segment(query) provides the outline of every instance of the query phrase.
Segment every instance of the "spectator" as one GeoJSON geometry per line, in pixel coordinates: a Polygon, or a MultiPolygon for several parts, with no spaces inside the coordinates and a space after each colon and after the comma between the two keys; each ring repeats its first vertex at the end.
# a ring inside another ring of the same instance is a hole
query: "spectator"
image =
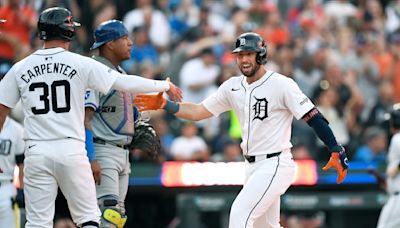
{"type": "Polygon", "coordinates": [[[30,37],[33,30],[36,26],[37,21],[37,17],[36,13],[32,7],[22,1],[18,0],[7,0],[5,5],[0,8],[0,18],[9,21],[1,25],[2,33],[0,37],[0,65],[2,69],[1,71],[3,75],[9,70],[14,63],[20,60],[30,53],[30,37]]]}
{"type": "Polygon", "coordinates": [[[201,161],[201,162],[209,160],[209,153],[206,142],[201,137],[197,135],[198,131],[197,127],[194,122],[185,123],[181,130],[181,135],[173,140],[171,147],[171,155],[173,160],[180,161],[201,161]]]}
{"type": "MultiPolygon", "coordinates": [[[[207,48],[202,50],[199,57],[190,60],[185,63],[182,68],[180,74],[180,84],[183,92],[185,96],[186,101],[198,103],[217,90],[216,82],[220,73],[220,67],[216,63],[215,57],[211,48],[207,48]]],[[[196,121],[197,126],[201,128],[202,134],[204,133],[206,138],[212,137],[216,135],[218,131],[218,127],[219,123],[218,118],[215,117],[213,118],[197,122],[196,121]]]]}
{"type": "Polygon", "coordinates": [[[170,42],[170,27],[167,19],[163,12],[153,7],[150,0],[141,0],[136,3],[138,7],[126,13],[124,17],[123,21],[129,32],[131,32],[136,27],[143,26],[147,28],[148,34],[151,42],[158,48],[162,50],[167,49],[170,42]]]}
{"type": "Polygon", "coordinates": [[[244,161],[243,154],[242,156],[242,151],[240,147],[239,143],[229,140],[231,141],[227,141],[223,146],[223,152],[221,153],[216,153],[212,156],[212,160],[215,162],[233,162],[244,161]]]}
{"type": "Polygon", "coordinates": [[[380,128],[374,126],[369,128],[365,131],[364,138],[364,144],[359,147],[356,151],[354,156],[353,161],[359,161],[372,163],[373,162],[378,163],[385,162],[386,158],[386,153],[387,139],[386,132],[380,128]]]}
{"type": "Polygon", "coordinates": [[[139,69],[141,64],[145,62],[150,62],[157,72],[157,67],[159,55],[157,50],[155,46],[150,42],[148,34],[148,29],[142,25],[137,27],[133,28],[132,35],[133,45],[131,51],[131,58],[123,62],[123,67],[130,73],[138,74],[139,69]]]}
{"type": "Polygon", "coordinates": [[[394,103],[394,91],[393,86],[390,81],[382,81],[379,85],[379,97],[372,109],[367,122],[366,123],[367,126],[380,125],[385,121],[385,114],[389,112],[391,107],[394,103]]]}

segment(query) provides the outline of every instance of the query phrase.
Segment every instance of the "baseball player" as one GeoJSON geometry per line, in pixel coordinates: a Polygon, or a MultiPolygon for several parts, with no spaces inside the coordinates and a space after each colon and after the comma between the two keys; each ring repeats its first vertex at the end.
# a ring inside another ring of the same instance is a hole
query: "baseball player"
{"type": "Polygon", "coordinates": [[[338,178],[337,183],[342,183],[347,173],[347,158],[343,147],[337,144],[336,140],[326,120],[309,99],[305,96],[294,81],[290,78],[267,69],[262,66],[266,63],[267,47],[261,36],[255,33],[244,33],[237,38],[233,52],[236,56],[236,62],[243,75],[230,78],[221,85],[216,93],[207,98],[200,104],[186,103],[174,103],[163,99],[161,92],[157,95],[138,95],[135,99],[135,103],[139,110],[156,109],[162,107],[169,112],[184,119],[197,120],[208,118],[229,110],[234,110],[238,117],[242,132],[242,141],[241,145],[245,159],[246,176],[244,186],[234,201],[231,208],[229,226],[230,228],[279,227],[280,205],[280,197],[289,187],[294,176],[295,166],[290,150],[291,127],[293,116],[298,119],[302,119],[310,125],[332,153],[329,161],[323,169],[327,170],[333,167],[338,170],[338,178]]]}
{"type": "MultiPolygon", "coordinates": [[[[99,207],[102,212],[101,223],[101,227],[123,227],[127,218],[125,212],[124,201],[127,193],[130,169],[129,156],[129,145],[134,134],[134,117],[136,113],[133,107],[133,98],[132,94],[114,90],[110,90],[107,94],[92,90],[87,90],[85,100],[85,127],[93,130],[94,151],[95,156],[89,157],[96,184],[96,190],[99,207]],[[118,216],[109,216],[114,214],[118,216]]],[[[128,35],[128,31],[121,21],[116,20],[112,20],[101,23],[94,31],[95,42],[90,50],[99,49],[99,55],[92,58],[115,70],[125,74],[124,70],[118,65],[123,61],[130,58],[132,43],[128,35]]]]}
{"type": "Polygon", "coordinates": [[[388,156],[388,163],[386,172],[387,176],[386,183],[386,190],[388,194],[388,199],[383,208],[379,217],[378,222],[377,228],[395,228],[400,227],[400,218],[398,215],[400,208],[400,204],[398,203],[400,199],[400,138],[400,103],[393,105],[393,109],[390,113],[390,120],[389,120],[391,129],[394,135],[392,136],[389,147],[388,156]]]}
{"type": "MultiPolygon", "coordinates": [[[[145,79],[137,76],[126,76],[92,59],[68,51],[71,40],[79,23],[72,20],[71,12],[65,8],[55,7],[45,10],[39,15],[38,28],[40,39],[44,40],[44,48],[36,51],[29,56],[15,64],[0,83],[0,129],[10,109],[21,99],[25,116],[24,123],[24,137],[26,144],[24,166],[24,186],[27,222],[25,227],[52,227],[55,208],[55,200],[58,186],[67,199],[73,221],[80,227],[99,227],[100,213],[97,203],[94,180],[86,153],[85,146],[84,111],[84,100],[86,88],[91,88],[106,94],[111,88],[123,91],[134,92],[142,92],[167,91],[175,100],[181,100],[181,90],[168,81],[158,81],[145,79]]],[[[86,138],[91,138],[88,130],[86,138]]]]}
{"type": "Polygon", "coordinates": [[[4,168],[3,173],[0,173],[0,227],[16,227],[16,217],[13,211],[12,199],[17,196],[17,191],[13,183],[14,171],[15,166],[18,165],[20,173],[19,177],[20,187],[18,191],[19,196],[22,196],[23,180],[22,182],[23,174],[24,149],[25,143],[23,139],[23,127],[16,121],[8,117],[7,116],[0,134],[0,166],[4,168]]]}

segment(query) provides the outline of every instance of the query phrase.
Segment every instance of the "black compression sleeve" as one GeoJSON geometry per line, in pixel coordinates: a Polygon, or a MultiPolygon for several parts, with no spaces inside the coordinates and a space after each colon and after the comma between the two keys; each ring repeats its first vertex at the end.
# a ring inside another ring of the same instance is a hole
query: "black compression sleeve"
{"type": "Polygon", "coordinates": [[[24,154],[19,154],[21,155],[16,155],[15,157],[17,166],[18,165],[23,164],[24,160],[24,154]]]}
{"type": "Polygon", "coordinates": [[[337,146],[338,145],[335,137],[330,127],[328,122],[318,110],[318,109],[314,108],[306,114],[302,119],[311,127],[312,127],[316,134],[324,143],[327,147],[331,150],[337,146]]]}

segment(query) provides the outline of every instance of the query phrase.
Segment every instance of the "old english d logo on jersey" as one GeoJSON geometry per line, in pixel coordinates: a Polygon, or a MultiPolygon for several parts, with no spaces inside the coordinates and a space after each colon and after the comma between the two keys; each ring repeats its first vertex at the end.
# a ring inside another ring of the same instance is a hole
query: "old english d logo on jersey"
{"type": "Polygon", "coordinates": [[[267,109],[268,105],[268,100],[267,102],[266,98],[262,98],[260,99],[254,96],[254,97],[256,101],[254,105],[252,106],[252,110],[254,110],[254,116],[253,120],[258,119],[262,121],[263,120],[267,117],[268,117],[267,109]]]}

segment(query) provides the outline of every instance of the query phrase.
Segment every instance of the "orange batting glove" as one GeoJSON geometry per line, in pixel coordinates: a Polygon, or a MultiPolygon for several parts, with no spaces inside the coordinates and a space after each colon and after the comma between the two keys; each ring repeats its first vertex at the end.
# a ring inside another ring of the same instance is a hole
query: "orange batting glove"
{"type": "Polygon", "coordinates": [[[338,146],[332,149],[332,151],[331,156],[328,162],[321,170],[326,171],[332,168],[336,169],[338,173],[337,184],[339,184],[343,182],[347,174],[348,164],[348,159],[345,150],[342,146],[338,146]]]}
{"type": "Polygon", "coordinates": [[[166,100],[163,96],[163,92],[161,92],[156,95],[144,94],[140,94],[136,96],[133,100],[134,104],[137,108],[139,112],[150,110],[155,110],[164,108],[165,104],[166,104],[166,100]]]}

